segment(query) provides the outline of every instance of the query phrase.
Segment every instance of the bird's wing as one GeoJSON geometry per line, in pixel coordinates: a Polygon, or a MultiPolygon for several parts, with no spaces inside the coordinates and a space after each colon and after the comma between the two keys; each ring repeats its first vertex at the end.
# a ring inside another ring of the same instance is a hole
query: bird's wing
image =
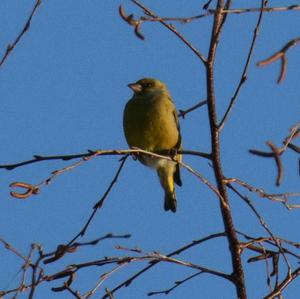
{"type": "MultiPolygon", "coordinates": [[[[179,149],[180,151],[182,148],[182,143],[180,130],[180,126],[176,109],[174,108],[173,112],[173,116],[177,127],[178,133],[178,140],[174,148],[177,150],[179,149]]],[[[173,178],[174,178],[175,183],[179,186],[182,186],[182,182],[181,180],[179,164],[177,162],[176,166],[173,178]]],[[[181,160],[181,158],[178,159],[181,160]]]]}
{"type": "Polygon", "coordinates": [[[181,139],[180,126],[177,114],[177,112],[174,108],[173,115],[176,125],[178,132],[178,140],[175,146],[173,147],[176,149],[180,149],[181,147],[181,141],[182,141],[181,139]]]}

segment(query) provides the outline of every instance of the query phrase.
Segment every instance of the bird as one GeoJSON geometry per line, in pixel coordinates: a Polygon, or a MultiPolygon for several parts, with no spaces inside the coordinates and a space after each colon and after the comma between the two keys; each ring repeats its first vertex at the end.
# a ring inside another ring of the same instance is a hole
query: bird
{"type": "Polygon", "coordinates": [[[181,161],[182,156],[176,152],[182,150],[182,143],[178,118],[176,108],[166,85],[158,79],[148,78],[143,78],[134,83],[127,84],[134,93],[132,97],[125,105],[123,116],[123,122],[124,134],[129,147],[158,153],[167,151],[167,155],[172,153],[173,161],[162,158],[150,156],[145,154],[138,154],[137,157],[141,163],[156,170],[161,185],[164,190],[164,210],[169,211],[176,212],[177,204],[174,181],[178,186],[182,186],[179,164],[175,161],[181,161]]]}

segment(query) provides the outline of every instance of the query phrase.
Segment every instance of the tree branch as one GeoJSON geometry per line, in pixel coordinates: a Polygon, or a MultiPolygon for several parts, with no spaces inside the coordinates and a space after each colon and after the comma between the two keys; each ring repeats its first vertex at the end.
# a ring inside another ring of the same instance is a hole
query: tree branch
{"type": "MultiPolygon", "coordinates": [[[[241,260],[239,242],[235,231],[229,203],[226,185],[223,179],[224,177],[222,169],[220,153],[220,140],[216,109],[215,89],[214,70],[215,56],[223,24],[224,16],[221,11],[224,9],[224,0],[218,0],[211,37],[208,59],[206,65],[207,89],[208,113],[211,135],[212,159],[214,173],[218,189],[225,203],[220,205],[224,226],[230,249],[233,272],[232,274],[234,283],[236,288],[237,297],[241,299],[247,299],[244,277],[244,273],[241,260]]],[[[229,7],[231,2],[227,0],[227,6],[229,7]]]]}
{"type": "MultiPolygon", "coordinates": [[[[98,156],[117,155],[140,154],[146,154],[150,155],[161,154],[170,154],[170,151],[161,151],[154,153],[149,152],[139,149],[134,149],[116,150],[89,150],[85,153],[78,154],[62,155],[45,156],[39,155],[34,155],[32,159],[12,164],[6,164],[0,165],[0,169],[12,170],[19,167],[44,161],[54,160],[58,160],[67,161],[74,159],[82,158],[87,161],[89,158],[98,156]]],[[[176,152],[179,154],[184,155],[192,155],[202,157],[206,159],[210,159],[211,155],[207,153],[203,152],[188,150],[184,150],[176,152]]]]}
{"type": "Polygon", "coordinates": [[[18,35],[14,41],[13,43],[8,45],[6,51],[3,56],[0,62],[0,67],[1,67],[15,47],[19,42],[25,33],[29,30],[31,22],[32,19],[37,10],[41,3],[41,0],[36,0],[36,2],[29,17],[24,26],[22,30],[18,35]]]}
{"type": "Polygon", "coordinates": [[[282,61],[281,62],[281,67],[279,75],[277,81],[278,84],[282,82],[285,78],[287,70],[287,59],[286,52],[291,48],[299,44],[300,42],[300,37],[296,37],[298,38],[293,39],[287,43],[284,47],[266,59],[261,61],[257,63],[257,66],[266,66],[278,60],[282,61]]]}
{"type": "MultiPolygon", "coordinates": [[[[175,255],[178,255],[183,252],[195,246],[205,242],[216,238],[224,237],[226,233],[216,233],[194,241],[168,254],[167,257],[171,257],[175,255]]],[[[154,261],[154,262],[150,264],[130,277],[120,284],[110,291],[113,295],[116,292],[120,289],[128,286],[136,279],[143,274],[156,265],[160,261],[154,261]]],[[[108,298],[107,294],[102,299],[108,298]]]]}
{"type": "MultiPolygon", "coordinates": [[[[275,7],[263,7],[244,8],[228,9],[224,9],[221,13],[226,15],[233,14],[239,14],[252,13],[259,12],[270,13],[277,12],[296,11],[300,10],[300,5],[289,5],[291,6],[275,7]]],[[[162,20],[165,21],[169,21],[178,22],[184,24],[186,24],[209,16],[213,16],[216,12],[216,10],[214,9],[207,9],[205,4],[204,10],[205,8],[206,12],[198,15],[187,17],[166,17],[152,18],[142,17],[141,19],[144,21],[153,22],[162,20]]]]}
{"type": "Polygon", "coordinates": [[[196,56],[204,63],[206,62],[206,58],[201,54],[199,50],[195,48],[192,44],[177,31],[173,25],[169,24],[162,19],[160,18],[149,9],[142,4],[137,0],[131,0],[131,2],[132,2],[143,10],[145,14],[151,17],[156,19],[165,27],[175,34],[183,43],[187,45],[189,49],[191,49],[196,56]]]}
{"type": "Polygon", "coordinates": [[[299,266],[296,270],[291,273],[288,273],[288,274],[284,280],[269,294],[264,297],[264,299],[272,299],[277,297],[280,296],[282,291],[295,279],[299,276],[300,272],[300,268],[299,266]]]}
{"type": "Polygon", "coordinates": [[[239,91],[240,93],[241,88],[246,81],[247,79],[247,74],[250,63],[254,50],[255,45],[258,35],[260,25],[262,20],[264,4],[264,1],[262,1],[262,4],[258,20],[253,33],[253,36],[244,67],[240,80],[240,81],[236,89],[228,107],[219,125],[219,130],[221,131],[222,130],[227,119],[238,97],[239,91]]]}

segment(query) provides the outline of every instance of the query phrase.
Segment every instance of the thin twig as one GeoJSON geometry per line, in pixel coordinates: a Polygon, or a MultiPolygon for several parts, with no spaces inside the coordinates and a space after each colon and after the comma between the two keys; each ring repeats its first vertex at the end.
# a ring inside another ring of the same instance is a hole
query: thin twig
{"type": "Polygon", "coordinates": [[[36,12],[42,1],[40,0],[36,0],[36,2],[31,12],[29,17],[24,26],[22,30],[18,35],[14,41],[13,43],[8,45],[6,51],[3,56],[0,62],[0,67],[1,67],[15,47],[19,42],[25,33],[29,30],[32,18],[36,12]]]}
{"type": "Polygon", "coordinates": [[[48,185],[56,178],[60,175],[61,175],[67,172],[71,171],[79,166],[97,156],[97,153],[94,154],[87,157],[85,157],[78,161],[72,164],[57,170],[51,172],[51,175],[45,179],[38,183],[34,185],[22,182],[14,182],[10,184],[10,187],[15,188],[17,187],[25,189],[26,191],[22,193],[14,191],[11,191],[10,194],[12,196],[19,199],[25,199],[33,195],[36,195],[40,193],[42,185],[43,186],[48,185]]]}
{"type": "MultiPolygon", "coordinates": [[[[221,13],[226,15],[231,14],[241,14],[250,13],[261,12],[268,13],[279,12],[296,11],[300,10],[300,5],[289,5],[291,6],[281,7],[266,7],[260,8],[262,7],[256,8],[257,7],[251,8],[244,8],[228,9],[224,9],[221,13]]],[[[206,12],[198,15],[187,17],[171,17],[149,18],[145,18],[147,17],[142,18],[142,20],[147,21],[161,21],[159,20],[178,22],[184,24],[190,23],[190,22],[201,19],[205,17],[212,16],[216,13],[216,9],[211,9],[203,8],[207,11],[206,12]]]]}
{"type": "MultiPolygon", "coordinates": [[[[21,187],[29,189],[23,193],[19,193],[15,191],[11,191],[10,193],[13,197],[23,199],[28,198],[29,196],[38,194],[40,191],[40,185],[47,185],[55,178],[59,175],[67,171],[71,170],[80,165],[84,162],[99,155],[101,155],[102,151],[98,152],[94,152],[93,156],[90,156],[70,165],[59,170],[54,171],[51,176],[44,180],[40,183],[36,185],[32,185],[27,183],[21,182],[15,182],[10,184],[11,187],[21,187]]],[[[172,157],[168,156],[161,155],[143,150],[140,149],[127,150],[124,152],[128,152],[138,154],[145,154],[151,156],[160,158],[172,161],[174,161],[187,170],[193,174],[198,178],[214,192],[218,197],[223,205],[226,205],[226,203],[216,187],[208,180],[205,177],[190,166],[183,162],[174,160],[172,157]]],[[[87,224],[88,226],[95,214],[97,209],[101,207],[105,198],[107,194],[98,202],[99,207],[95,206],[93,212],[88,220],[87,224]]],[[[121,160],[124,162],[130,154],[126,154],[121,160]]],[[[191,151],[187,151],[187,153],[194,153],[191,151]]],[[[120,167],[122,169],[123,165],[122,163],[120,167]]],[[[211,155],[205,154],[209,157],[211,155]]],[[[117,176],[120,174],[117,172],[117,176]]],[[[117,152],[120,154],[120,151],[117,152]]]]}
{"type": "Polygon", "coordinates": [[[238,95],[244,83],[246,82],[248,69],[254,52],[254,49],[258,35],[260,26],[261,25],[265,4],[266,4],[264,0],[262,0],[261,5],[259,16],[254,30],[252,39],[251,44],[249,49],[244,67],[242,74],[240,78],[240,81],[237,87],[226,111],[221,121],[218,126],[220,131],[222,130],[229,115],[238,97],[238,95]]]}
{"type": "Polygon", "coordinates": [[[36,261],[33,265],[32,267],[31,284],[30,290],[29,294],[28,299],[33,299],[37,287],[43,279],[43,270],[40,266],[41,261],[43,257],[43,249],[41,245],[35,244],[34,244],[35,248],[39,251],[38,252],[39,255],[36,261]],[[39,269],[39,273],[37,273],[38,271],[39,269]]]}
{"type": "MultiPolygon", "coordinates": [[[[283,176],[283,166],[281,161],[280,156],[284,154],[288,148],[292,149],[293,151],[298,152],[298,147],[290,142],[292,142],[292,141],[300,136],[300,123],[296,123],[290,130],[290,134],[286,137],[284,139],[282,143],[283,144],[281,147],[277,147],[270,141],[267,142],[267,145],[271,148],[271,152],[267,152],[259,150],[251,149],[248,151],[252,154],[263,157],[268,158],[274,158],[277,168],[277,172],[276,185],[279,186],[282,180],[283,176]]],[[[299,151],[300,153],[300,148],[299,151]]]]}
{"type": "Polygon", "coordinates": [[[175,29],[174,25],[169,24],[160,18],[154,13],[152,11],[142,4],[137,0],[131,0],[131,2],[132,2],[143,10],[145,14],[154,18],[158,19],[158,23],[159,22],[165,27],[175,34],[188,48],[192,50],[195,55],[204,63],[206,62],[206,58],[201,54],[199,50],[194,47],[188,40],[175,29]]]}
{"type": "Polygon", "coordinates": [[[198,178],[200,179],[200,181],[206,185],[216,194],[220,201],[221,205],[229,209],[228,204],[224,198],[221,194],[216,186],[215,186],[207,179],[201,174],[190,166],[180,161],[178,164],[183,167],[198,178]]]}
{"type": "MultiPolygon", "coordinates": [[[[98,202],[94,205],[93,210],[93,211],[81,230],[80,231],[80,232],[76,234],[76,236],[72,238],[73,239],[67,243],[69,244],[62,246],[64,247],[60,247],[61,250],[57,250],[53,255],[53,256],[44,261],[45,264],[51,263],[62,257],[70,248],[77,247],[78,244],[74,242],[80,237],[84,236],[90,224],[95,216],[97,211],[102,207],[105,200],[113,187],[116,183],[119,176],[128,156],[125,156],[122,160],[114,177],[104,194],[98,202]]],[[[128,235],[125,236],[128,237],[128,235]]],[[[108,237],[107,235],[106,238],[108,237]]]]}
{"type": "Polygon", "coordinates": [[[74,242],[70,244],[64,245],[66,244],[61,244],[57,246],[57,249],[53,252],[48,253],[42,255],[44,265],[45,264],[46,264],[54,262],[58,260],[68,253],[73,253],[77,251],[80,247],[94,246],[98,244],[100,242],[104,240],[111,239],[126,239],[131,237],[131,235],[129,234],[118,235],[110,233],[109,233],[104,236],[93,240],[92,241],[82,242],[74,242]]]}
{"type": "MultiPolygon", "coordinates": [[[[152,253],[141,254],[137,256],[113,257],[96,260],[91,261],[82,263],[74,264],[66,267],[65,270],[57,272],[51,275],[46,277],[46,281],[51,281],[60,279],[64,278],[68,278],[76,273],[82,269],[93,267],[102,267],[108,265],[114,264],[121,265],[126,265],[130,263],[147,261],[152,265],[156,264],[160,262],[165,262],[178,265],[205,272],[213,275],[219,277],[232,281],[232,276],[229,274],[215,270],[193,263],[171,257],[161,254],[157,252],[152,253]]],[[[120,269],[122,267],[117,267],[110,271],[103,274],[100,281],[101,283],[107,278],[114,272],[120,269]]],[[[55,288],[55,291],[60,291],[64,289],[64,286],[62,287],[55,288]]],[[[103,298],[107,298],[106,294],[103,298]]],[[[110,292],[113,294],[113,291],[110,292]]]]}
{"type": "Polygon", "coordinates": [[[113,179],[105,192],[99,201],[94,205],[92,214],[91,215],[86,223],[79,233],[69,242],[67,246],[70,246],[76,240],[81,236],[81,238],[85,234],[88,227],[95,215],[98,209],[99,211],[103,205],[105,200],[113,187],[116,183],[121,172],[128,157],[129,156],[124,156],[126,157],[123,157],[115,175],[113,179]]]}
{"type": "Polygon", "coordinates": [[[204,101],[201,101],[197,104],[185,110],[179,110],[178,117],[182,117],[184,119],[186,115],[187,114],[207,104],[207,100],[202,100],[204,101]]]}
{"type": "Polygon", "coordinates": [[[275,163],[276,161],[277,171],[276,186],[279,186],[281,184],[283,177],[283,168],[282,163],[280,158],[280,154],[281,154],[279,149],[270,141],[266,142],[272,151],[274,155],[275,163]]]}
{"type": "MultiPolygon", "coordinates": [[[[300,258],[299,250],[300,246],[300,244],[291,241],[283,238],[280,238],[276,236],[276,240],[280,243],[282,248],[285,253],[290,255],[294,257],[299,260],[300,258]],[[293,252],[285,247],[282,246],[282,243],[285,243],[293,247],[295,247],[297,253],[293,252]]],[[[260,242],[258,243],[264,242],[267,244],[277,248],[278,249],[277,243],[275,242],[274,241],[272,237],[252,237],[242,232],[238,231],[236,232],[240,235],[241,235],[252,243],[255,242],[255,243],[260,242]]]]}
{"type": "MultiPolygon", "coordinates": [[[[282,141],[283,146],[278,148],[277,151],[278,151],[278,155],[282,155],[287,149],[288,148],[290,148],[298,152],[298,147],[290,143],[292,142],[292,141],[300,136],[300,122],[299,122],[294,125],[294,126],[290,128],[290,132],[291,132],[288,136],[284,138],[283,143],[282,141]]],[[[267,152],[259,150],[254,149],[250,149],[249,152],[252,154],[268,158],[273,158],[275,154],[272,152],[267,152]]]]}
{"type": "MultiPolygon", "coordinates": [[[[129,263],[126,262],[125,263],[121,263],[119,264],[111,270],[110,271],[103,274],[101,276],[95,287],[87,292],[83,297],[86,298],[90,298],[104,282],[114,273],[118,271],[129,263]]],[[[110,296],[113,294],[109,293],[106,290],[106,294],[110,296]]]]}
{"type": "Polygon", "coordinates": [[[288,273],[285,279],[269,294],[264,297],[264,299],[272,299],[277,297],[281,295],[282,291],[295,279],[300,275],[300,267],[299,267],[291,273],[288,273]]]}
{"type": "MultiPolygon", "coordinates": [[[[225,237],[225,233],[216,233],[203,238],[198,240],[196,240],[168,254],[167,257],[171,257],[175,255],[178,255],[183,252],[193,247],[205,242],[216,238],[225,237]]],[[[128,286],[136,279],[143,274],[156,265],[160,261],[155,261],[141,270],[139,271],[111,290],[112,295],[113,294],[123,287],[127,287],[128,286]]],[[[109,297],[106,295],[102,297],[104,299],[109,297]]]]}
{"type": "Polygon", "coordinates": [[[26,263],[27,259],[26,256],[23,255],[15,248],[9,243],[2,238],[0,238],[0,242],[3,244],[6,249],[12,252],[17,256],[20,258],[26,263]]]}
{"type": "Polygon", "coordinates": [[[287,70],[287,59],[286,52],[291,48],[299,44],[300,42],[300,37],[296,37],[298,38],[293,39],[286,44],[283,48],[276,52],[272,55],[264,60],[261,61],[257,63],[257,66],[266,66],[280,59],[281,63],[281,67],[280,72],[278,76],[277,82],[278,84],[282,82],[285,78],[287,70]]]}
{"type": "Polygon", "coordinates": [[[290,204],[287,200],[291,197],[300,197],[300,192],[294,192],[276,193],[274,194],[268,193],[261,188],[258,188],[253,186],[248,183],[237,178],[226,178],[225,181],[227,184],[232,183],[236,183],[245,188],[249,191],[255,193],[257,193],[259,197],[268,199],[275,202],[279,202],[283,204],[287,209],[300,208],[300,204],[290,204]]]}
{"type": "Polygon", "coordinates": [[[252,210],[259,221],[261,225],[274,241],[276,244],[279,250],[282,255],[285,262],[288,268],[288,272],[290,272],[291,267],[290,263],[287,258],[283,249],[282,248],[280,243],[274,235],[263,218],[259,213],[252,203],[250,199],[246,196],[242,195],[239,191],[230,184],[226,185],[245,202],[250,208],[252,210]]]}
{"type": "MultiPolygon", "coordinates": [[[[0,165],[0,169],[12,170],[16,168],[44,161],[55,160],[70,161],[68,160],[83,158],[87,159],[91,157],[101,156],[114,155],[120,155],[137,154],[141,153],[146,155],[147,153],[151,155],[151,152],[144,151],[139,149],[124,149],[116,150],[89,150],[85,153],[78,154],[62,155],[45,156],[39,155],[34,155],[32,159],[12,164],[8,164],[0,165]]],[[[178,154],[183,155],[192,155],[202,157],[208,159],[212,158],[210,154],[203,152],[188,150],[183,150],[181,151],[177,151],[178,154]]],[[[169,151],[158,151],[157,154],[169,154],[169,151]]]]}
{"type": "Polygon", "coordinates": [[[160,291],[156,291],[150,292],[146,295],[151,296],[156,295],[163,294],[167,295],[184,283],[204,273],[206,273],[202,271],[200,271],[196,273],[192,275],[191,275],[186,278],[182,280],[175,281],[174,286],[166,290],[160,291]]]}

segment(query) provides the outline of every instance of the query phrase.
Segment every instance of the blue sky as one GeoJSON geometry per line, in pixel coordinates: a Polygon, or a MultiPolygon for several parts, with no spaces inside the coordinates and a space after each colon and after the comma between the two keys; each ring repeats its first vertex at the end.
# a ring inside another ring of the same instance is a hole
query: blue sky
{"type": "MultiPolygon", "coordinates": [[[[126,85],[143,77],[156,77],[167,84],[178,109],[185,109],[206,98],[205,70],[200,60],[173,34],[157,23],[147,23],[142,26],[145,41],[138,40],[131,29],[118,15],[118,6],[122,3],[126,12],[140,15],[141,11],[128,1],[106,1],[54,0],[43,1],[32,21],[31,27],[0,69],[1,125],[0,165],[31,159],[33,154],[48,155],[82,153],[90,149],[127,149],[122,128],[122,116],[124,105],[133,93],[126,85]]],[[[255,64],[278,50],[286,43],[299,35],[300,19],[297,11],[264,14],[246,83],[222,133],[222,161],[225,175],[242,179],[271,193],[299,191],[298,156],[288,151],[282,158],[285,171],[283,183],[279,188],[274,185],[276,169],[273,161],[253,156],[248,153],[249,148],[267,149],[265,142],[271,140],[279,146],[293,124],[299,121],[300,110],[299,69],[299,47],[289,50],[287,76],[281,85],[276,84],[279,68],[279,62],[260,69],[255,64]]],[[[223,230],[217,198],[191,174],[182,169],[183,188],[177,188],[178,210],[176,214],[163,212],[163,193],[154,172],[129,158],[117,183],[81,241],[88,241],[111,232],[118,234],[130,233],[132,237],[126,240],[108,240],[97,246],[81,249],[46,268],[49,275],[69,264],[98,259],[102,257],[129,254],[113,248],[118,244],[130,247],[138,246],[146,252],[158,251],[165,254],[192,241],[223,230]]],[[[96,158],[58,177],[48,186],[43,187],[40,194],[25,200],[14,199],[9,195],[11,182],[20,181],[36,184],[46,178],[54,171],[72,163],[59,161],[42,162],[9,171],[1,170],[0,206],[2,213],[0,220],[0,236],[26,255],[33,242],[42,243],[46,252],[55,250],[57,245],[68,242],[81,228],[90,214],[93,206],[106,190],[119,164],[117,155],[96,158]]],[[[258,16],[258,13],[229,16],[221,38],[216,61],[216,91],[219,119],[223,114],[239,81],[258,16]]],[[[194,271],[175,265],[164,264],[150,271],[130,286],[116,293],[116,298],[146,298],[148,292],[166,289],[172,286],[174,281],[184,279],[194,271]]],[[[299,241],[299,210],[288,211],[282,205],[262,199],[239,189],[249,196],[276,236],[299,241]]],[[[2,0],[0,4],[0,48],[2,53],[20,32],[34,4],[32,0],[2,0]]],[[[206,275],[202,275],[182,285],[170,294],[169,298],[191,298],[197,293],[203,298],[234,298],[234,288],[224,280],[206,275]]],[[[207,111],[204,107],[188,115],[181,123],[184,149],[210,151],[210,141],[207,111]]],[[[230,271],[229,256],[226,242],[219,240],[190,250],[180,256],[184,260],[223,271],[230,271]]],[[[148,1],[142,2],[161,16],[187,16],[199,14],[205,1],[189,1],[187,5],[180,1],[148,1]]],[[[206,56],[208,49],[212,19],[208,17],[188,24],[178,24],[176,28],[206,56]]],[[[254,215],[240,199],[230,193],[230,201],[237,229],[250,235],[261,236],[265,234],[254,215]]],[[[1,247],[0,289],[11,288],[19,283],[20,276],[16,275],[21,265],[17,257],[1,247]]],[[[250,264],[245,263],[249,298],[260,298],[269,291],[265,286],[265,266],[263,262],[250,264]]],[[[83,291],[93,287],[103,270],[93,268],[80,274],[74,287],[83,291]]],[[[183,160],[209,179],[213,180],[213,174],[207,160],[186,155],[183,160]]],[[[104,287],[112,288],[144,265],[135,263],[115,274],[104,283],[104,287]]],[[[72,298],[66,293],[53,294],[50,289],[61,282],[42,284],[37,293],[37,298],[72,298]]],[[[234,7],[259,7],[261,1],[244,1],[234,1],[234,7]]],[[[284,295],[293,299],[300,290],[295,282],[284,295]]],[[[295,1],[269,1],[269,6],[289,6],[295,1]]],[[[247,253],[242,257],[245,262],[251,255],[247,253]]],[[[103,295],[104,290],[100,289],[97,296],[103,295]]]]}

